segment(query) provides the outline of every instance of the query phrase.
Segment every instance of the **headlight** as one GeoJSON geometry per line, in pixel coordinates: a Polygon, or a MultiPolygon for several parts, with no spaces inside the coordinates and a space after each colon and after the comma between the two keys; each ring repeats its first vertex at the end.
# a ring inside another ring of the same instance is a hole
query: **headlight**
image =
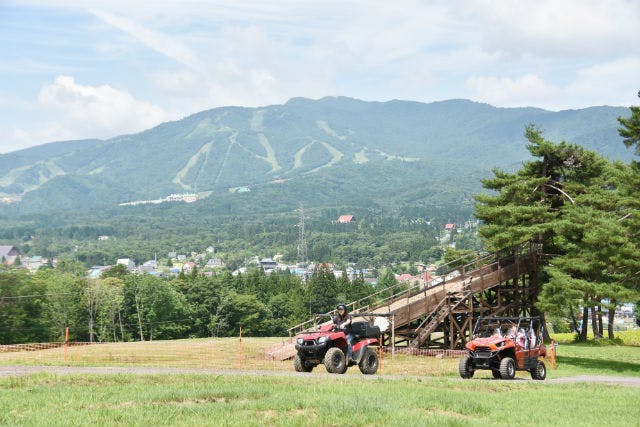
{"type": "Polygon", "coordinates": [[[298,344],[301,345],[304,343],[304,339],[302,338],[298,338],[297,341],[298,344]]]}
{"type": "Polygon", "coordinates": [[[318,338],[318,343],[323,343],[327,341],[328,339],[327,335],[322,337],[318,338]]]}

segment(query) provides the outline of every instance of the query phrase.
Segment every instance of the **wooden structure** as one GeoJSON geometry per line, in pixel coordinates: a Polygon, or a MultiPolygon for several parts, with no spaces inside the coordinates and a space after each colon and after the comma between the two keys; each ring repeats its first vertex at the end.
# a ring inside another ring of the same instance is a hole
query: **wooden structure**
{"type": "MultiPolygon", "coordinates": [[[[478,254],[474,260],[458,260],[438,268],[438,276],[425,284],[416,284],[407,288],[407,283],[400,283],[381,290],[361,300],[348,304],[348,311],[356,317],[359,313],[367,313],[367,317],[377,313],[390,316],[391,326],[383,338],[385,345],[400,345],[412,348],[427,348],[460,349],[469,339],[476,319],[481,316],[533,316],[539,314],[534,306],[538,293],[536,276],[541,246],[532,242],[528,242],[490,254],[478,254]]],[[[315,318],[289,329],[291,336],[316,325],[319,319],[315,318]]]]}

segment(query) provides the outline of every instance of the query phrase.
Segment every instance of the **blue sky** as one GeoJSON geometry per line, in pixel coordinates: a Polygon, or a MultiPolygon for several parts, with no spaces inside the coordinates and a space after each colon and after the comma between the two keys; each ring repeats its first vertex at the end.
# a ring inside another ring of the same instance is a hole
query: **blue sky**
{"type": "Polygon", "coordinates": [[[206,109],[228,105],[256,106],[282,103],[293,97],[349,96],[367,100],[405,99],[427,102],[463,97],[503,107],[532,106],[555,110],[579,108],[595,105],[638,105],[636,94],[640,88],[640,0],[439,1],[263,0],[229,1],[164,0],[160,1],[110,0],[0,1],[0,153],[57,140],[108,137],[135,132],[206,109]]]}

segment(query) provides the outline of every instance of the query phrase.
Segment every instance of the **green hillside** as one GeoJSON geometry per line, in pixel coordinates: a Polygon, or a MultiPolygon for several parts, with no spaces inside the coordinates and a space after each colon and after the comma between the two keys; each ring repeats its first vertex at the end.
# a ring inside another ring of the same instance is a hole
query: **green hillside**
{"type": "Polygon", "coordinates": [[[15,202],[2,207],[4,212],[31,213],[111,207],[123,202],[160,198],[172,193],[194,192],[218,199],[230,198],[230,189],[242,186],[278,198],[287,205],[294,205],[302,198],[312,202],[369,199],[419,203],[430,196],[429,188],[438,188],[440,183],[448,183],[448,191],[456,194],[453,199],[464,198],[468,192],[479,188],[478,178],[495,166],[510,168],[522,162],[526,155],[522,133],[525,125],[533,123],[542,127],[550,139],[576,142],[616,159],[630,159],[617,134],[617,116],[627,114],[624,108],[602,107],[556,112],[530,108],[499,108],[464,100],[453,100],[426,104],[406,101],[366,102],[348,98],[325,98],[318,100],[295,98],[285,104],[258,108],[224,107],[198,113],[178,121],[166,123],[138,134],[121,136],[106,141],[90,140],[52,143],[0,156],[0,196],[15,202]]]}

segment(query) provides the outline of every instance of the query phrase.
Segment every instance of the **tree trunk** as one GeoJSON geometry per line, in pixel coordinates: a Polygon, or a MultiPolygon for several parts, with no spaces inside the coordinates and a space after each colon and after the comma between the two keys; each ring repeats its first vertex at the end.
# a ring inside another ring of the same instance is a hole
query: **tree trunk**
{"type": "Polygon", "coordinates": [[[579,335],[579,341],[586,341],[587,335],[588,326],[589,310],[588,306],[584,306],[583,308],[582,319],[581,329],[579,335]]]}
{"type": "Polygon", "coordinates": [[[136,309],[138,320],[139,328],[140,340],[144,342],[144,338],[142,326],[142,322],[140,305],[137,293],[134,297],[136,305],[136,309]]]}
{"type": "Polygon", "coordinates": [[[123,343],[124,341],[124,332],[123,325],[121,317],[121,313],[122,312],[118,311],[118,317],[120,329],[121,335],[121,339],[123,343]]]}
{"type": "Polygon", "coordinates": [[[615,339],[614,338],[614,322],[615,314],[617,303],[617,301],[613,300],[611,302],[610,300],[610,305],[608,313],[608,338],[611,340],[615,339]]]}
{"type": "Polygon", "coordinates": [[[592,328],[594,335],[594,340],[598,340],[602,338],[600,334],[600,332],[598,328],[598,323],[596,309],[595,305],[591,306],[591,318],[592,328]]]}
{"type": "Polygon", "coordinates": [[[576,333],[578,332],[578,328],[577,321],[575,317],[575,314],[572,307],[570,306],[569,305],[569,310],[572,323],[573,327],[573,329],[576,333]]]}
{"type": "Polygon", "coordinates": [[[604,335],[603,322],[602,308],[601,301],[597,308],[598,310],[598,322],[599,336],[602,338],[604,335]]]}

